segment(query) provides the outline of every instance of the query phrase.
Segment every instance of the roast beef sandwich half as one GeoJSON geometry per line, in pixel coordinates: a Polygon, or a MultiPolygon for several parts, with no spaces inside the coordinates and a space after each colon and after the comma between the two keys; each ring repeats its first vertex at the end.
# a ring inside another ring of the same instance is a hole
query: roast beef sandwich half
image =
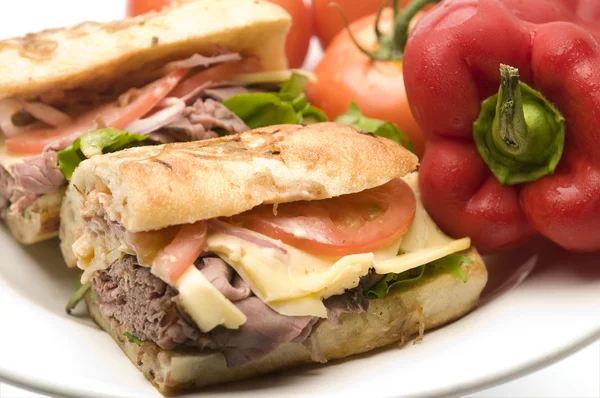
{"type": "Polygon", "coordinates": [[[164,394],[237,380],[303,364],[343,358],[397,342],[459,318],[474,308],[487,281],[486,267],[468,237],[453,240],[441,232],[426,213],[419,198],[416,156],[391,140],[335,123],[319,123],[308,125],[276,125],[210,140],[133,148],[84,160],[74,173],[62,205],[61,246],[67,262],[82,269],[82,284],[70,306],[83,296],[94,320],[114,338],[136,367],[164,394]]]}
{"type": "Polygon", "coordinates": [[[68,180],[80,160],[105,152],[113,152],[127,147],[177,141],[193,141],[248,130],[248,125],[222,103],[229,97],[250,91],[273,90],[290,76],[284,53],[284,39],[290,24],[290,16],[283,10],[265,0],[189,0],[175,2],[160,12],[108,23],[85,23],[69,28],[48,30],[0,42],[0,219],[4,219],[16,239],[27,245],[57,235],[60,205],[68,180]]]}

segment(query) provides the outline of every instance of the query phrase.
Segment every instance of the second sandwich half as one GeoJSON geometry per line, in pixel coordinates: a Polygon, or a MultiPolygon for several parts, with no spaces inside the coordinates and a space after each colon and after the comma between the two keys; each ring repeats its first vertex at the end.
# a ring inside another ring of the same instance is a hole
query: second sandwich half
{"type": "Polygon", "coordinates": [[[57,236],[60,204],[70,175],[80,159],[100,153],[113,152],[130,146],[199,140],[249,130],[249,126],[224,104],[225,99],[245,93],[273,91],[291,75],[282,49],[291,17],[282,9],[265,1],[243,0],[177,1],[160,12],[104,23],[86,22],[73,27],[49,30],[0,41],[0,220],[4,220],[17,240],[26,245],[57,236]]]}

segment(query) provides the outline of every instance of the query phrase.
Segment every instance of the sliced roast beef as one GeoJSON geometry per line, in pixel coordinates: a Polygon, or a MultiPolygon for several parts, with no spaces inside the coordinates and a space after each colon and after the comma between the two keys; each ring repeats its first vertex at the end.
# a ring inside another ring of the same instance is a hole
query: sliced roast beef
{"type": "Polygon", "coordinates": [[[63,174],[58,166],[58,160],[57,153],[53,151],[49,151],[38,155],[26,158],[23,162],[17,163],[12,166],[12,170],[15,181],[15,185],[24,191],[36,194],[47,194],[56,192],[66,181],[63,174]]]}
{"type": "Polygon", "coordinates": [[[258,298],[253,296],[249,287],[229,265],[219,258],[203,258],[202,264],[198,266],[205,277],[243,312],[247,317],[247,321],[238,329],[228,329],[224,327],[217,327],[210,333],[217,345],[223,350],[229,367],[241,366],[247,363],[264,357],[285,343],[294,342],[303,342],[309,335],[318,318],[310,316],[296,317],[282,315],[274,311],[258,298]]]}
{"type": "Polygon", "coordinates": [[[94,276],[92,288],[98,295],[97,301],[102,315],[114,319],[123,325],[125,329],[141,339],[153,341],[159,346],[165,349],[172,349],[178,346],[190,346],[216,348],[210,338],[188,323],[182,316],[174,300],[178,292],[150,273],[149,269],[136,265],[134,256],[128,256],[114,264],[107,270],[98,271],[94,276]]]}
{"type": "Polygon", "coordinates": [[[234,270],[221,259],[217,257],[208,257],[199,262],[197,266],[208,281],[214,286],[226,297],[233,302],[239,301],[247,298],[251,296],[252,292],[249,287],[239,276],[234,270]]]}
{"type": "MultiPolygon", "coordinates": [[[[150,340],[165,349],[187,346],[222,350],[229,367],[237,367],[265,357],[283,344],[292,342],[305,344],[310,350],[314,360],[324,362],[324,358],[314,332],[322,320],[312,316],[285,316],[274,311],[252,293],[249,287],[230,266],[218,257],[207,257],[198,261],[197,266],[206,278],[247,316],[247,321],[238,329],[230,329],[220,326],[207,333],[200,332],[185,312],[178,305],[177,291],[153,275],[148,268],[138,266],[133,256],[127,256],[108,269],[96,272],[93,282],[93,289],[97,294],[99,307],[103,316],[111,318],[122,324],[126,330],[143,340],[150,340]]],[[[358,313],[366,310],[369,301],[362,295],[362,290],[358,288],[324,301],[331,319],[337,320],[340,314],[346,312],[358,313]]]]}
{"type": "Polygon", "coordinates": [[[275,350],[282,344],[292,342],[303,342],[310,333],[318,318],[310,316],[284,316],[271,309],[258,298],[253,296],[234,303],[247,317],[247,321],[238,329],[229,329],[222,327],[215,328],[210,334],[223,351],[229,367],[241,366],[252,361],[262,358],[275,350]]]}
{"type": "Polygon", "coordinates": [[[12,177],[8,171],[4,167],[0,166],[0,219],[3,219],[6,215],[7,210],[10,205],[10,200],[11,194],[10,187],[14,181],[12,177]]]}
{"type": "Polygon", "coordinates": [[[333,323],[340,323],[340,316],[345,313],[360,313],[365,312],[368,308],[369,302],[363,293],[363,289],[360,286],[352,290],[348,290],[343,294],[330,297],[324,301],[324,303],[328,311],[328,320],[333,323]]]}
{"type": "Polygon", "coordinates": [[[193,141],[218,137],[218,133],[214,130],[218,128],[224,130],[229,134],[242,133],[250,128],[236,115],[221,103],[209,98],[209,99],[197,99],[192,106],[188,106],[180,117],[163,128],[151,134],[150,137],[153,141],[164,143],[179,141],[193,141]]]}
{"type": "Polygon", "coordinates": [[[195,125],[201,125],[207,130],[212,130],[216,128],[221,128],[232,134],[239,133],[249,130],[249,127],[236,115],[221,103],[211,99],[204,100],[197,100],[192,107],[188,107],[184,113],[187,113],[189,120],[195,125]]]}
{"type": "Polygon", "coordinates": [[[58,161],[56,152],[51,151],[27,158],[24,161],[13,164],[10,172],[0,166],[0,218],[4,217],[7,209],[13,213],[20,213],[34,202],[41,195],[57,192],[66,182],[64,176],[58,166],[58,161]]]}

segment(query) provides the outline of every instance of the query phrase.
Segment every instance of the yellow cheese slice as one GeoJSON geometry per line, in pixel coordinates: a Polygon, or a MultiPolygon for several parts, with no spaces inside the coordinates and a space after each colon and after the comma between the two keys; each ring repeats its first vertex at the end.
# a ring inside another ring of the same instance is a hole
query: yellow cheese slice
{"type": "MultiPolygon", "coordinates": [[[[313,255],[285,244],[280,241],[273,240],[245,229],[229,226],[227,227],[242,230],[244,234],[253,235],[263,240],[268,240],[282,248],[285,252],[276,249],[263,247],[235,236],[221,233],[215,233],[208,236],[206,250],[215,253],[225,259],[242,277],[250,286],[257,296],[265,301],[276,301],[302,297],[318,292],[322,292],[327,296],[343,293],[345,289],[357,286],[360,278],[368,273],[375,259],[375,253],[366,253],[351,255],[340,258],[313,255]]],[[[387,249],[387,255],[378,252],[380,258],[392,258],[397,254],[400,241],[387,249]]]]}
{"type": "Polygon", "coordinates": [[[178,281],[175,286],[178,290],[181,303],[186,311],[196,323],[203,332],[208,332],[217,326],[222,325],[230,329],[236,329],[247,321],[247,316],[242,312],[216,288],[211,284],[195,266],[190,266],[188,269],[178,281]]]}
{"type": "Polygon", "coordinates": [[[322,300],[357,286],[361,277],[367,274],[372,267],[379,274],[400,273],[468,248],[471,241],[467,238],[455,240],[445,235],[435,224],[424,209],[419,196],[416,172],[403,178],[414,190],[417,201],[417,207],[414,221],[405,236],[386,249],[371,253],[363,253],[336,258],[313,255],[251,231],[240,229],[244,234],[255,235],[261,239],[268,240],[284,250],[266,248],[237,237],[220,233],[213,233],[208,237],[206,250],[216,253],[232,266],[248,284],[256,295],[276,311],[282,314],[299,316],[308,315],[326,317],[327,312],[322,300]]]}
{"type": "Polygon", "coordinates": [[[289,316],[301,316],[310,315],[325,318],[327,317],[327,309],[323,303],[322,299],[319,294],[314,294],[307,296],[288,300],[272,301],[266,303],[275,311],[281,314],[289,316]]]}
{"type": "Polygon", "coordinates": [[[436,260],[456,252],[468,249],[471,243],[469,238],[464,238],[457,240],[452,239],[443,233],[430,217],[426,211],[420,199],[420,193],[418,189],[418,173],[411,173],[403,179],[412,188],[415,195],[417,204],[414,221],[404,237],[400,246],[400,251],[404,253],[393,258],[380,262],[375,265],[375,270],[378,274],[401,273],[436,260]]]}

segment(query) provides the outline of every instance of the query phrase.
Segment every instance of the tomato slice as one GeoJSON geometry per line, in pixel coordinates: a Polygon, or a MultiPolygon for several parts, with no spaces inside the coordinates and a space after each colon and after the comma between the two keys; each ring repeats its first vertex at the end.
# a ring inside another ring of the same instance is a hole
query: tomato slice
{"type": "Polygon", "coordinates": [[[275,210],[272,205],[258,207],[248,212],[233,217],[225,221],[282,241],[291,246],[314,254],[330,256],[343,256],[352,254],[369,252],[385,248],[407,232],[414,219],[416,207],[416,200],[412,190],[402,179],[395,179],[382,186],[357,193],[324,200],[294,202],[279,205],[275,210]]]}
{"type": "Polygon", "coordinates": [[[162,277],[167,279],[168,283],[175,284],[185,272],[196,260],[199,257],[205,246],[207,237],[207,224],[203,221],[192,224],[186,224],[181,226],[171,243],[158,252],[153,262],[153,271],[162,277]]]}
{"type": "Polygon", "coordinates": [[[132,122],[140,118],[149,112],[172,91],[187,73],[189,69],[178,69],[171,72],[162,78],[140,89],[135,97],[129,104],[122,106],[116,100],[88,111],[75,118],[72,123],[56,128],[45,128],[29,131],[28,133],[9,138],[5,142],[6,148],[9,153],[34,155],[41,153],[46,146],[56,140],[72,138],[73,141],[83,133],[96,129],[98,117],[111,128],[122,129],[132,122]]]}
{"type": "Polygon", "coordinates": [[[247,58],[240,61],[234,62],[228,62],[210,67],[210,68],[194,74],[183,81],[171,92],[171,96],[178,98],[181,98],[189,96],[189,94],[205,84],[211,82],[218,82],[223,81],[237,74],[258,72],[262,68],[257,58],[247,58]]]}

